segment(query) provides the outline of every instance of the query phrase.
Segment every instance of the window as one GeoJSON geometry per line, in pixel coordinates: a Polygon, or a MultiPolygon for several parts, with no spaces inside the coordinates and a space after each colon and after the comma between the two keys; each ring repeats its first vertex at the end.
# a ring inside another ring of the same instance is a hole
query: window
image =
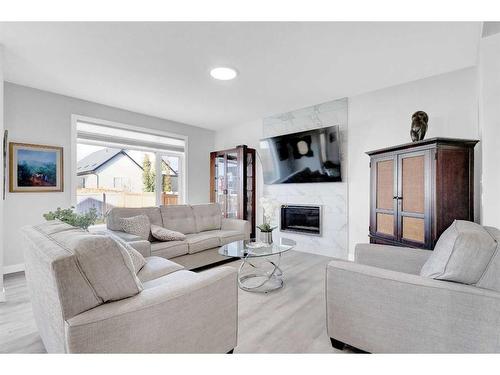
{"type": "Polygon", "coordinates": [[[161,156],[162,186],[162,204],[165,205],[172,204],[176,204],[177,201],[180,194],[181,176],[181,158],[179,155],[165,154],[161,156]]]}
{"type": "Polygon", "coordinates": [[[185,140],[158,134],[149,133],[147,129],[142,131],[102,124],[76,120],[76,127],[76,173],[78,182],[76,188],[76,207],[78,212],[85,212],[94,207],[101,218],[113,207],[140,207],[184,203],[185,175],[183,168],[185,140]]]}
{"type": "Polygon", "coordinates": [[[123,177],[114,177],[113,180],[113,185],[114,189],[123,190],[127,191],[128,190],[130,189],[130,182],[129,184],[130,179],[123,177]]]}
{"type": "Polygon", "coordinates": [[[78,179],[78,188],[82,189],[86,187],[86,179],[85,177],[81,177],[79,178],[78,179]]]}

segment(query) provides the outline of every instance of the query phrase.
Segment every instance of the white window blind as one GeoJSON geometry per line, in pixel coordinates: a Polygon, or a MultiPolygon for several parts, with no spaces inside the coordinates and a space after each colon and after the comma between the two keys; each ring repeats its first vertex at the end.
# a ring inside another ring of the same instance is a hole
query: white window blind
{"type": "Polygon", "coordinates": [[[83,141],[88,144],[105,145],[106,147],[147,149],[154,151],[166,152],[170,151],[177,152],[184,152],[185,148],[185,140],[171,137],[150,133],[145,129],[145,131],[138,131],[119,128],[79,121],[77,123],[77,137],[79,142],[83,141]]]}

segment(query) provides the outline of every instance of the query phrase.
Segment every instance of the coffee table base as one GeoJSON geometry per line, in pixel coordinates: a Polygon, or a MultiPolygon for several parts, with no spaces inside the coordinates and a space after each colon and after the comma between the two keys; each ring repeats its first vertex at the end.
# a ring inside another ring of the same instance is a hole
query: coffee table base
{"type": "Polygon", "coordinates": [[[243,290],[251,292],[266,293],[282,288],[285,285],[282,278],[283,272],[279,266],[281,259],[281,254],[277,254],[278,258],[276,262],[275,262],[267,258],[263,259],[273,267],[270,271],[266,271],[261,267],[257,266],[251,262],[248,256],[244,257],[238,271],[238,281],[239,287],[243,290]],[[251,268],[253,272],[247,273],[243,270],[246,268],[251,268]]]}

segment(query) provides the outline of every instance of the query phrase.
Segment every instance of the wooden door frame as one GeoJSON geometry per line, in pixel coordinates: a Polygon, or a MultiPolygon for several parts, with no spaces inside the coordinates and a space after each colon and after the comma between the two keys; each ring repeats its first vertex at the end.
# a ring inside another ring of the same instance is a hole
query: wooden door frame
{"type": "Polygon", "coordinates": [[[374,236],[391,241],[397,240],[397,201],[394,197],[397,195],[397,154],[390,153],[379,157],[377,156],[372,157],[370,162],[371,166],[370,178],[371,182],[371,187],[370,204],[372,208],[370,215],[370,233],[374,236]],[[386,161],[391,159],[393,163],[393,207],[392,213],[387,212],[390,210],[381,210],[377,208],[377,162],[386,161]],[[393,235],[391,236],[377,231],[377,213],[393,214],[393,235]]]}

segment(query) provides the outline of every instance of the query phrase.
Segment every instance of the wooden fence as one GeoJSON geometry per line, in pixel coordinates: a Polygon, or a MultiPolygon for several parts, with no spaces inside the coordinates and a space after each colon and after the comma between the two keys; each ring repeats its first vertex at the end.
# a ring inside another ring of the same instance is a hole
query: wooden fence
{"type": "MultiPolygon", "coordinates": [[[[98,189],[79,189],[77,192],[77,212],[85,212],[92,207],[96,209],[100,218],[113,207],[143,207],[156,206],[156,193],[152,192],[130,193],[132,192],[102,191],[95,191],[98,189]]],[[[173,205],[178,204],[178,195],[166,193],[162,193],[161,198],[161,205],[173,205]]]]}

